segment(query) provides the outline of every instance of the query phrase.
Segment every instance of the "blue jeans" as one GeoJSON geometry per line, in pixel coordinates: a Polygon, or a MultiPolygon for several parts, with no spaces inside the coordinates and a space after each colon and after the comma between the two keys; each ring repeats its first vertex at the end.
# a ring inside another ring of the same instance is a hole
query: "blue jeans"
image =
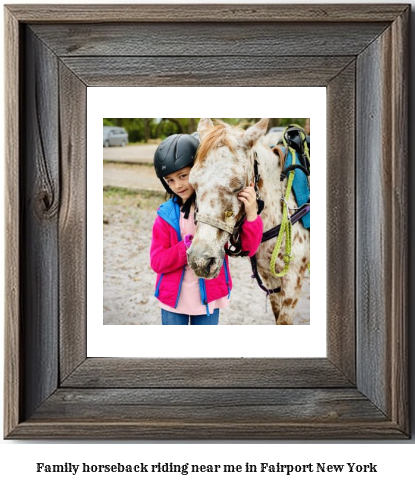
{"type": "Polygon", "coordinates": [[[168,311],[161,309],[161,313],[162,325],[188,325],[190,320],[190,325],[218,325],[219,319],[219,309],[215,309],[213,313],[209,316],[205,315],[189,315],[176,313],[168,311]]]}

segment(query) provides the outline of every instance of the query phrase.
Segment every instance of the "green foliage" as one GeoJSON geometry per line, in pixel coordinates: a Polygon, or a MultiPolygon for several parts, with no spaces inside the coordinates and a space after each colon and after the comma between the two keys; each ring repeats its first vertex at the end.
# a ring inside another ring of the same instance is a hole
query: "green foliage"
{"type": "MultiPolygon", "coordinates": [[[[200,118],[166,118],[158,119],[154,118],[150,119],[138,118],[103,118],[103,126],[114,126],[123,127],[129,132],[129,142],[147,142],[151,139],[164,139],[170,135],[177,133],[191,133],[197,130],[197,126],[200,118]]],[[[280,126],[285,126],[294,123],[304,127],[306,118],[295,119],[293,118],[274,118],[270,120],[269,127],[280,126]]],[[[245,129],[259,120],[259,118],[217,118],[232,125],[239,125],[245,129]]]]}

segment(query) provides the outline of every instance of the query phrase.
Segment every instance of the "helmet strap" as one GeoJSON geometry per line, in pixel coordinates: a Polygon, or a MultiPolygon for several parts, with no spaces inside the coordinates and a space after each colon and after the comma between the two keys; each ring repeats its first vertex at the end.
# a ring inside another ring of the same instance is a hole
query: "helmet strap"
{"type": "Polygon", "coordinates": [[[184,218],[187,219],[188,219],[192,203],[195,201],[196,195],[194,192],[193,195],[188,199],[186,201],[183,205],[180,211],[184,213],[184,218]]]}

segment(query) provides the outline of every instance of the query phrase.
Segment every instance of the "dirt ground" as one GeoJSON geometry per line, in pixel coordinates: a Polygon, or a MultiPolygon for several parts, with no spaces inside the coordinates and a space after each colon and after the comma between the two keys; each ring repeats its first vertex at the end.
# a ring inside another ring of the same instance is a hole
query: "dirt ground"
{"type": "Polygon", "coordinates": [[[154,154],[158,146],[157,144],[130,144],[124,147],[113,147],[103,148],[103,157],[104,161],[110,162],[133,163],[145,163],[152,164],[153,160],[154,154]]]}
{"type": "MultiPolygon", "coordinates": [[[[151,269],[149,263],[149,251],[152,227],[156,214],[156,209],[163,200],[163,194],[160,190],[160,185],[151,166],[140,164],[120,164],[104,163],[104,210],[103,236],[104,240],[104,309],[103,314],[104,324],[113,325],[126,324],[155,325],[160,324],[160,310],[157,299],[153,296],[156,275],[151,269]]],[[[249,258],[230,258],[230,266],[233,282],[233,289],[231,294],[230,307],[221,311],[220,324],[240,325],[245,324],[275,324],[269,301],[265,294],[252,279],[249,258]]],[[[302,294],[296,309],[295,324],[310,324],[310,281],[308,276],[304,282],[302,294]]],[[[123,148],[107,148],[118,150],[118,161],[123,148]]]]}

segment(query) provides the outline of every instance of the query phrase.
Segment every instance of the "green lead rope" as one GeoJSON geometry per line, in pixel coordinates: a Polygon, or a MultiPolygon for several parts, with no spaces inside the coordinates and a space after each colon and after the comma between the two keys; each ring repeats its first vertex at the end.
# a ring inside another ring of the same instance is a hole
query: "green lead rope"
{"type": "MultiPolygon", "coordinates": [[[[289,267],[292,260],[291,252],[292,242],[292,225],[289,213],[288,205],[288,201],[291,194],[292,185],[295,175],[295,171],[291,171],[288,178],[287,188],[285,193],[284,202],[282,222],[275,246],[271,257],[270,266],[270,271],[273,276],[279,278],[285,276],[289,270],[289,267]],[[285,253],[283,258],[284,268],[279,272],[276,271],[276,263],[284,236],[285,234],[285,253]]],[[[292,159],[292,164],[296,164],[296,154],[294,149],[287,144],[285,136],[285,132],[287,131],[288,127],[284,130],[283,143],[286,149],[290,152],[292,159]]],[[[309,150],[306,142],[304,141],[306,154],[309,159],[309,150]]],[[[308,263],[308,269],[310,269],[310,263],[308,263]]],[[[306,138],[301,131],[302,137],[306,138]]]]}
{"type": "MultiPolygon", "coordinates": [[[[292,260],[291,253],[291,243],[292,225],[288,211],[288,200],[291,193],[292,185],[295,174],[293,170],[289,175],[288,180],[287,187],[284,199],[283,215],[280,229],[274,249],[271,257],[270,266],[270,272],[275,277],[281,277],[285,276],[289,269],[290,264],[292,260]],[[276,271],[276,261],[281,248],[284,235],[285,235],[285,253],[283,258],[284,264],[284,268],[279,272],[276,271]]],[[[288,148],[292,156],[294,162],[295,160],[295,152],[292,148],[288,148]]]]}

